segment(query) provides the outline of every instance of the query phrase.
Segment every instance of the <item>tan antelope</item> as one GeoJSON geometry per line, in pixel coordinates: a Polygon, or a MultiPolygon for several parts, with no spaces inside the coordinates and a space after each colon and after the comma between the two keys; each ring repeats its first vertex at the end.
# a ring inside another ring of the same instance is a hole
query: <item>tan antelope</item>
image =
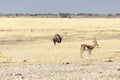
{"type": "Polygon", "coordinates": [[[91,57],[91,52],[96,46],[99,47],[98,43],[97,42],[96,38],[95,37],[93,43],[95,44],[91,45],[87,44],[82,44],[80,50],[81,57],[82,59],[82,55],[84,51],[88,51],[88,53],[91,57]]]}

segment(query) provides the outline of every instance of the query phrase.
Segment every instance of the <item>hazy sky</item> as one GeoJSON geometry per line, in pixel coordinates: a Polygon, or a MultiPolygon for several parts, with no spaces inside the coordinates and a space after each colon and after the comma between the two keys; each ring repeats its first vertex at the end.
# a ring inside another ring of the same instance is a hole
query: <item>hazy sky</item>
{"type": "Polygon", "coordinates": [[[107,13],[120,13],[120,0],[0,0],[0,13],[104,13],[102,14],[107,13]]]}

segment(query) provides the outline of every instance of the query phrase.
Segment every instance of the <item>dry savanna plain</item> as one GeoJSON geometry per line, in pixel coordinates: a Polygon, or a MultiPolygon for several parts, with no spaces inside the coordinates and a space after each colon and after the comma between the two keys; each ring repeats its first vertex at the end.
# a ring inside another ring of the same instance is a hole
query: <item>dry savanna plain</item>
{"type": "Polygon", "coordinates": [[[0,18],[0,80],[120,80],[120,18],[70,18],[72,19],[66,18],[0,18]],[[83,52],[83,57],[81,60],[80,54],[80,50],[81,44],[88,44],[92,45],[95,36],[99,45],[99,49],[97,47],[93,49],[91,57],[89,56],[87,51],[83,52]],[[60,43],[54,46],[53,42],[52,41],[52,37],[56,34],[60,34],[63,38],[62,43],[60,43]]]}

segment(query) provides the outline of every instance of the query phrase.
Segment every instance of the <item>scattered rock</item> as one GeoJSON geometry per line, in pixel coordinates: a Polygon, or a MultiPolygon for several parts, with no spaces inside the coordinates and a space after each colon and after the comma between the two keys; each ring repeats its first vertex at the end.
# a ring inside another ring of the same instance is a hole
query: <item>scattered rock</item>
{"type": "Polygon", "coordinates": [[[117,69],[117,71],[120,71],[120,69],[117,69]]]}
{"type": "Polygon", "coordinates": [[[11,73],[8,75],[12,76],[14,74],[11,73]]]}
{"type": "Polygon", "coordinates": [[[98,72],[101,73],[103,72],[98,72]]]}
{"type": "Polygon", "coordinates": [[[108,60],[105,62],[113,62],[113,60],[108,60]]]}
{"type": "Polygon", "coordinates": [[[27,62],[27,60],[23,60],[23,62],[27,62]]]}
{"type": "Polygon", "coordinates": [[[22,75],[21,79],[25,79],[24,75],[23,77],[22,75]]]}
{"type": "Polygon", "coordinates": [[[68,61],[66,64],[70,64],[68,61]]]}
{"type": "Polygon", "coordinates": [[[21,76],[23,75],[19,73],[17,74],[15,75],[17,76],[21,76]]]}
{"type": "Polygon", "coordinates": [[[71,64],[68,62],[64,63],[62,64],[71,64]]]}

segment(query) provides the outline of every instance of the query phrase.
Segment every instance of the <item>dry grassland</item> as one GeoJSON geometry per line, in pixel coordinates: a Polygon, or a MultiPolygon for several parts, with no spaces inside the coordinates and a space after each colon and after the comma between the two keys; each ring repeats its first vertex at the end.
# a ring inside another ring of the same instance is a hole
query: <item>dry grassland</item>
{"type": "MultiPolygon", "coordinates": [[[[18,64],[22,65],[29,64],[36,65],[44,64],[42,65],[49,64],[51,65],[56,64],[67,64],[65,63],[72,64],[80,64],[79,66],[83,63],[88,64],[92,63],[103,64],[107,62],[111,62],[115,65],[120,66],[120,62],[119,64],[120,58],[120,18],[84,18],[76,19],[78,18],[73,19],[51,18],[0,18],[0,61],[1,65],[14,65],[18,64]],[[92,52],[92,57],[88,57],[90,56],[85,51],[83,54],[83,59],[80,59],[80,45],[84,43],[91,44],[94,37],[96,37],[100,48],[95,48],[92,52]],[[53,35],[57,33],[63,35],[63,42],[54,46],[52,40],[53,35]]],[[[61,76],[59,79],[57,78],[52,79],[49,75],[46,78],[41,80],[48,80],[47,78],[49,77],[50,77],[49,80],[53,80],[55,79],[58,80],[81,80],[85,77],[75,78],[67,78],[72,75],[68,75],[68,77],[66,78],[61,76]]],[[[107,80],[108,76],[106,77],[102,75],[102,80],[107,80]]],[[[120,76],[117,75],[117,79],[115,75],[115,80],[119,80],[120,76]]],[[[93,77],[91,78],[90,76],[90,80],[94,80],[93,79],[93,77]]],[[[85,78],[84,80],[89,80],[89,79],[85,78]]],[[[69,67],[72,68],[73,65],[69,67]]],[[[65,65],[61,66],[63,67],[64,66],[65,68],[65,65]]],[[[98,80],[97,77],[95,80],[98,80]]],[[[13,79],[11,78],[11,80],[15,80],[13,79]]],[[[66,71],[65,74],[67,74],[66,71]]],[[[35,80],[37,80],[36,77],[35,80]]]]}
{"type": "Polygon", "coordinates": [[[71,19],[63,19],[57,18],[59,19],[53,18],[0,18],[0,35],[1,33],[0,40],[1,47],[0,53],[1,51],[0,58],[0,62],[12,63],[15,62],[21,62],[25,60],[29,62],[42,63],[50,63],[75,62],[86,61],[89,57],[87,53],[88,52],[84,52],[84,59],[82,59],[81,61],[79,52],[80,46],[83,43],[92,44],[93,37],[96,37],[98,41],[100,48],[93,49],[93,53],[91,59],[90,57],[90,61],[105,61],[111,59],[116,61],[120,61],[120,50],[119,52],[120,46],[119,48],[120,42],[119,40],[120,36],[120,19],[118,18],[91,18],[71,19]],[[57,33],[63,35],[63,40],[62,44],[59,44],[56,46],[53,45],[52,40],[53,35],[57,33]]]}

